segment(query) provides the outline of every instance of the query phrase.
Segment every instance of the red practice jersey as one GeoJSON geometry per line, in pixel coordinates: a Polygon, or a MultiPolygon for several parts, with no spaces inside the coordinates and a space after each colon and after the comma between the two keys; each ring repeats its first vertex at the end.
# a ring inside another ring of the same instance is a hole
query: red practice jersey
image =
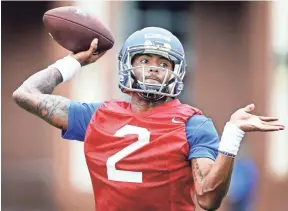
{"type": "Polygon", "coordinates": [[[177,100],[173,100],[143,113],[131,113],[130,103],[124,102],[109,101],[101,105],[92,117],[87,129],[84,143],[86,160],[92,181],[96,206],[96,211],[193,211],[195,207],[192,199],[194,192],[194,186],[190,161],[187,158],[189,147],[186,137],[185,128],[185,124],[189,118],[195,114],[201,114],[200,111],[188,105],[182,104],[177,100]]]}

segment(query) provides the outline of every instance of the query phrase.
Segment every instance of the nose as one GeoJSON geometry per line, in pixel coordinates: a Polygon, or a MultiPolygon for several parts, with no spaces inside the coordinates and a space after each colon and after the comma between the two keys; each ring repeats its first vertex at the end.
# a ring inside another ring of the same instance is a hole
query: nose
{"type": "Polygon", "coordinates": [[[159,73],[157,72],[159,72],[158,68],[153,67],[152,69],[152,66],[149,70],[149,72],[159,73]]]}

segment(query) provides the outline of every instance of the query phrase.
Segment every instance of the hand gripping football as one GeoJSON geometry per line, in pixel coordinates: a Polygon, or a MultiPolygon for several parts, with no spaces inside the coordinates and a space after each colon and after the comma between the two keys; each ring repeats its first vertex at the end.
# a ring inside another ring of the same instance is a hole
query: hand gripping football
{"type": "Polygon", "coordinates": [[[93,39],[98,37],[98,43],[97,54],[108,50],[112,48],[114,44],[114,40],[113,36],[111,32],[96,16],[81,9],[77,7],[70,6],[66,6],[49,10],[44,14],[43,19],[44,26],[48,29],[49,33],[54,40],[59,44],[66,49],[75,53],[88,50],[93,39]]]}

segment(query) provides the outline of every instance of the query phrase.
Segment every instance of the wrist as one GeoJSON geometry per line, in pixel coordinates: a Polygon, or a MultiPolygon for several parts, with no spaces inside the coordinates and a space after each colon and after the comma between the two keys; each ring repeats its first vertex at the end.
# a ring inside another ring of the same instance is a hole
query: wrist
{"type": "Polygon", "coordinates": [[[229,123],[230,123],[234,125],[240,129],[241,130],[243,130],[241,126],[243,126],[240,124],[242,123],[238,121],[240,120],[235,120],[231,118],[229,121],[229,123]]]}
{"type": "Polygon", "coordinates": [[[48,67],[53,67],[57,69],[61,74],[64,82],[68,81],[73,78],[74,75],[81,69],[81,65],[74,57],[70,56],[67,56],[63,58],[58,60],[53,64],[48,67]]]}
{"type": "Polygon", "coordinates": [[[219,152],[225,155],[230,155],[235,157],[237,154],[238,153],[241,142],[245,134],[245,132],[240,129],[237,125],[230,122],[227,122],[224,128],[220,143],[218,148],[219,152]]]}
{"type": "Polygon", "coordinates": [[[69,56],[77,61],[81,66],[85,66],[85,64],[84,59],[79,56],[80,55],[74,54],[73,54],[69,55],[69,56]]]}

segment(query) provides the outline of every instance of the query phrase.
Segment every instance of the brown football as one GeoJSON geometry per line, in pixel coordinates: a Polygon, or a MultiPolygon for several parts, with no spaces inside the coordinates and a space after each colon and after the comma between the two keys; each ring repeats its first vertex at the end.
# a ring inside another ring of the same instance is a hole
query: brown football
{"type": "Polygon", "coordinates": [[[43,17],[43,22],[49,33],[56,42],[66,49],[75,53],[88,50],[93,39],[98,37],[98,43],[97,54],[108,50],[112,48],[114,44],[114,39],[112,34],[110,30],[103,24],[99,18],[92,14],[78,7],[69,6],[65,6],[52,9],[46,12],[43,17]]]}

